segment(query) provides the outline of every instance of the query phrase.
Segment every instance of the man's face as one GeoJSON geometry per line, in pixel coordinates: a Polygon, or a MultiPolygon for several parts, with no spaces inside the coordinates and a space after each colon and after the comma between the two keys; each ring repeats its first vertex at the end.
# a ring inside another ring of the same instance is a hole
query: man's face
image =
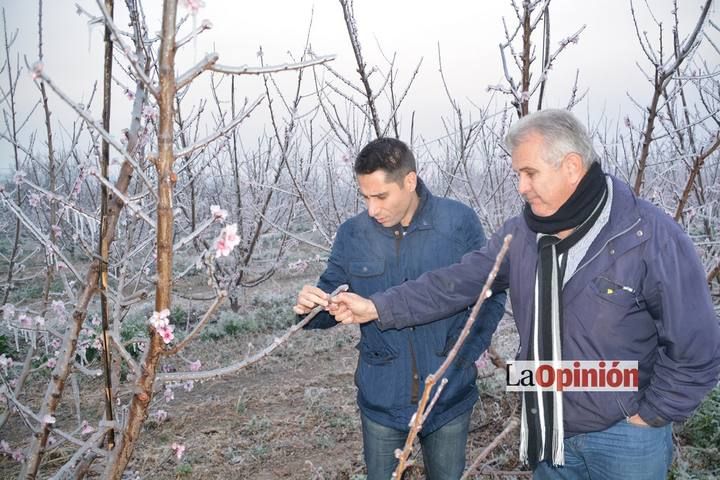
{"type": "Polygon", "coordinates": [[[415,191],[417,180],[415,172],[408,173],[404,178],[401,184],[387,178],[387,173],[381,169],[372,173],[358,175],[359,190],[367,205],[369,216],[385,227],[391,227],[400,223],[405,226],[409,225],[418,204],[418,197],[415,191]]]}
{"type": "Polygon", "coordinates": [[[539,134],[531,133],[512,151],[512,169],[518,176],[518,191],[530,206],[533,213],[538,216],[545,217],[553,215],[569,198],[575,190],[584,172],[578,170],[582,170],[582,161],[577,154],[567,154],[558,167],[545,162],[542,157],[543,149],[543,139],[539,134]]]}

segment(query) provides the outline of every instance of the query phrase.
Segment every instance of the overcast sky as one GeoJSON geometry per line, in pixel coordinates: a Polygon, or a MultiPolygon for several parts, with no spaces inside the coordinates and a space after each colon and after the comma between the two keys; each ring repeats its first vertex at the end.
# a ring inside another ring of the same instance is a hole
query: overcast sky
{"type": "MultiPolygon", "coordinates": [[[[502,17],[513,25],[514,14],[507,0],[449,0],[442,2],[423,0],[356,0],[355,11],[366,63],[384,65],[378,44],[388,57],[397,54],[401,82],[407,80],[421,57],[424,62],[403,114],[415,111],[416,128],[426,139],[442,135],[440,116],[451,113],[438,73],[437,46],[442,50],[443,67],[451,92],[466,107],[489,102],[488,85],[502,83],[503,77],[498,45],[503,39],[502,17]]],[[[628,92],[645,105],[652,94],[635,62],[648,66],[636,39],[628,0],[583,1],[555,0],[551,4],[552,45],[587,24],[578,44],[568,47],[551,73],[547,106],[565,106],[576,69],[580,69],[580,88],[590,90],[587,98],[577,113],[599,119],[602,114],[611,119],[638,114],[627,98],[628,92]]],[[[177,61],[177,72],[182,72],[209,51],[219,52],[221,64],[258,64],[257,51],[262,46],[266,64],[283,63],[301,55],[311,16],[313,21],[310,39],[316,55],[338,54],[333,68],[356,80],[355,66],[340,6],[336,0],[270,0],[243,2],[232,0],[205,0],[206,7],[201,9],[196,20],[209,19],[214,27],[184,49],[177,61]]],[[[48,0],[44,6],[44,70],[58,85],[78,101],[87,99],[102,70],[102,27],[89,28],[87,16],[75,14],[75,0],[48,0]]],[[[24,69],[24,55],[31,64],[37,59],[37,2],[28,0],[0,0],[6,16],[9,34],[20,31],[13,50],[24,69]]],[[[24,71],[18,87],[18,112],[28,112],[40,96],[29,75],[24,71]]],[[[701,0],[681,0],[680,14],[684,37],[700,11],[701,0]]],[[[128,125],[129,102],[116,101],[113,106],[113,134],[128,125]]],[[[672,1],[651,0],[656,18],[666,23],[666,35],[670,35],[672,1]]],[[[66,125],[74,118],[58,98],[51,94],[50,100],[55,120],[66,125]]],[[[643,0],[635,1],[643,27],[654,40],[658,35],[643,0]]],[[[160,1],[145,1],[151,31],[160,31],[160,1]]],[[[262,91],[259,77],[243,77],[239,83],[244,95],[253,98],[262,91]]],[[[7,142],[0,140],[0,165],[7,174],[11,151],[7,142]]],[[[253,135],[265,118],[258,114],[245,129],[245,135],[253,135]]],[[[118,24],[126,28],[124,1],[116,0],[118,24]]],[[[93,0],[76,0],[87,11],[99,12],[93,0]]],[[[36,115],[25,131],[42,127],[41,118],[36,115]]],[[[100,118],[100,102],[96,101],[92,112],[100,118]]],[[[3,71],[0,83],[7,89],[7,73],[3,71]]],[[[718,21],[717,6],[710,16],[718,21]]],[[[180,16],[188,12],[180,7],[180,16]]]]}

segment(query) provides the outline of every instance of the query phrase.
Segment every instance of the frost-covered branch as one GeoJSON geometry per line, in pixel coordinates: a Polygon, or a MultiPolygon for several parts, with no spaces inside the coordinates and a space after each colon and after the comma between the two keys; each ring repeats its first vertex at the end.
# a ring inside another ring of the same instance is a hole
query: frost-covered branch
{"type": "Polygon", "coordinates": [[[143,171],[134,159],[119,142],[106,131],[98,121],[91,117],[86,108],[74,102],[61,90],[57,87],[47,75],[43,72],[42,67],[39,66],[34,69],[34,74],[44,82],[68,105],[96,131],[106,141],[117,151],[122,155],[125,161],[129,162],[145,184],[148,189],[156,195],[154,187],[143,171]]]}
{"type": "Polygon", "coordinates": [[[212,65],[209,69],[216,72],[237,75],[260,75],[276,73],[286,71],[298,70],[317,65],[320,65],[335,60],[336,55],[327,55],[312,58],[301,62],[262,66],[252,66],[244,65],[236,67],[216,64],[212,65]]]}
{"type": "Polygon", "coordinates": [[[197,150],[205,147],[209,144],[217,139],[226,135],[244,120],[249,117],[254,110],[262,103],[264,96],[261,95],[247,108],[240,113],[224,127],[205,138],[198,141],[194,144],[182,150],[175,152],[175,157],[178,158],[184,157],[192,153],[197,150]]]}
{"type": "MultiPolygon", "coordinates": [[[[164,382],[173,382],[205,380],[218,377],[236,372],[244,368],[257,362],[271,353],[285,342],[295,333],[301,329],[311,321],[324,307],[317,306],[312,310],[302,320],[285,331],[285,333],[279,337],[275,337],[272,343],[265,348],[249,357],[228,366],[211,370],[198,372],[184,372],[164,373],[158,374],[157,380],[164,382]]],[[[348,285],[341,285],[330,294],[331,298],[339,293],[348,290],[348,285]]]]}
{"type": "Polygon", "coordinates": [[[178,90],[183,88],[190,83],[197,77],[207,70],[212,70],[212,68],[219,58],[218,53],[210,53],[205,56],[205,58],[200,61],[186,72],[178,77],[176,80],[176,86],[178,90]]]}

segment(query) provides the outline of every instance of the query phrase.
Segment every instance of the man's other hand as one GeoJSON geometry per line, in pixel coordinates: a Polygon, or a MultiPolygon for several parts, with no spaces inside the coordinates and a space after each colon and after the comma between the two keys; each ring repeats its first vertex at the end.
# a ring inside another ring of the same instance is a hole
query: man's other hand
{"type": "Polygon", "coordinates": [[[368,322],[377,319],[378,315],[374,303],[370,300],[355,294],[354,293],[341,293],[331,299],[329,307],[327,309],[329,313],[335,317],[336,321],[345,324],[351,324],[355,323],[359,324],[368,322]]]}
{"type": "Polygon", "coordinates": [[[297,303],[293,308],[294,312],[299,315],[306,315],[314,308],[319,305],[324,307],[328,306],[329,295],[317,287],[310,285],[305,285],[298,294],[297,303]]]}

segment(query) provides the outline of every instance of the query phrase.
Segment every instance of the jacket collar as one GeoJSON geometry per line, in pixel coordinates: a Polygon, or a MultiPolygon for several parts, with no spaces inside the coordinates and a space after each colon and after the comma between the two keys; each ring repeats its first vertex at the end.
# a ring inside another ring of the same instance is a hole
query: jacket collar
{"type": "MultiPolygon", "coordinates": [[[[611,180],[613,188],[613,196],[610,217],[607,224],[600,232],[594,243],[596,244],[600,241],[603,243],[609,239],[628,229],[640,219],[640,215],[638,207],[638,199],[627,184],[613,175],[605,174],[611,180]]],[[[536,234],[530,230],[520,214],[520,219],[523,231],[526,237],[525,240],[528,244],[536,245],[536,234]]]]}

